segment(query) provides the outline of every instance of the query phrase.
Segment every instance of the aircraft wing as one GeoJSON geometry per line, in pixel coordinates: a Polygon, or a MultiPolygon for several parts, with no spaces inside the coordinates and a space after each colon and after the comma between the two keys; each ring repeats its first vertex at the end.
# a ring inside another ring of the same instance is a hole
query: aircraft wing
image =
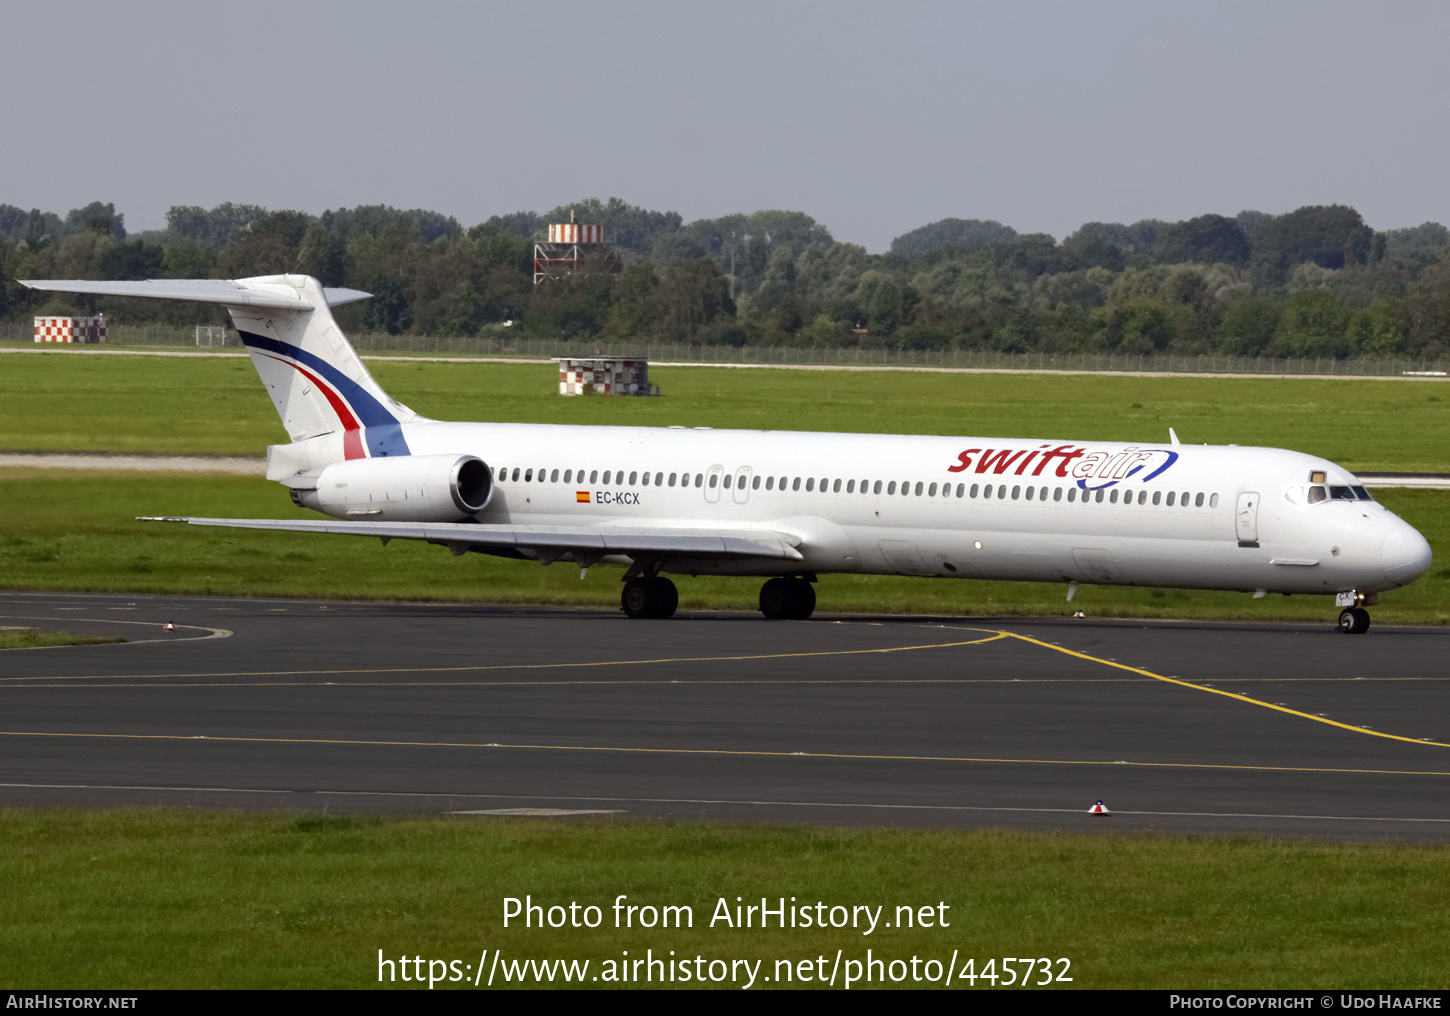
{"type": "MultiPolygon", "coordinates": [[[[263,286],[228,280],[155,280],[133,281],[45,280],[19,280],[23,286],[37,290],[83,294],[180,300],[247,307],[295,311],[307,309],[311,306],[289,287],[273,285],[263,286]]],[[[329,288],[323,291],[329,306],[337,306],[369,298],[371,294],[356,290],[329,288]]]]}
{"type": "Polygon", "coordinates": [[[414,539],[447,546],[457,555],[474,549],[494,553],[527,550],[553,561],[566,552],[591,561],[606,555],[660,555],[694,557],[763,557],[794,561],[804,559],[796,547],[798,539],[788,534],[766,530],[683,529],[658,527],[569,527],[452,523],[392,522],[357,522],[326,520],[281,520],[178,517],[141,517],[142,521],[171,521],[203,526],[369,536],[384,539],[414,539]]]}

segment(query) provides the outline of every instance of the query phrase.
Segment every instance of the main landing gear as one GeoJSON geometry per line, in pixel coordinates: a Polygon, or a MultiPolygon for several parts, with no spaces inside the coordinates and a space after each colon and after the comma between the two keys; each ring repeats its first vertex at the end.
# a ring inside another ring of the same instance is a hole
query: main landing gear
{"type": "Polygon", "coordinates": [[[810,584],[806,579],[795,577],[776,577],[768,580],[762,587],[759,598],[759,609],[767,619],[776,620],[783,619],[804,620],[810,617],[816,607],[816,596],[810,584]]]}
{"type": "Polygon", "coordinates": [[[1370,616],[1363,607],[1347,607],[1340,613],[1337,624],[1338,631],[1347,634],[1362,634],[1368,631],[1370,626],[1370,616]]]}
{"type": "Polygon", "coordinates": [[[629,618],[668,619],[675,613],[678,605],[678,593],[673,581],[656,576],[634,578],[627,582],[622,590],[621,607],[629,618]]]}

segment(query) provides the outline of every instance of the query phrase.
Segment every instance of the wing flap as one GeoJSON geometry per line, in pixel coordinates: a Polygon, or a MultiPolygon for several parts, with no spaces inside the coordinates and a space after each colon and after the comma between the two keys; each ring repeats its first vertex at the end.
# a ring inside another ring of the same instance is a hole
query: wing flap
{"type": "Polygon", "coordinates": [[[324,520],[282,520],[179,517],[143,517],[142,521],[170,521],[202,526],[367,536],[390,539],[414,539],[450,545],[588,552],[592,555],[617,554],[661,554],[715,557],[767,557],[788,560],[803,560],[793,536],[769,530],[716,530],[634,527],[556,527],[450,523],[384,522],[355,522],[324,520]]]}

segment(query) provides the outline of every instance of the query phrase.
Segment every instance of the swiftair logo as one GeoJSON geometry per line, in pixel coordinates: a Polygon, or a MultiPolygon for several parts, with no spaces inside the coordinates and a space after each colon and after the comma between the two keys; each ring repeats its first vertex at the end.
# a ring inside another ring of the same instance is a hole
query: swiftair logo
{"type": "Polygon", "coordinates": [[[1145,483],[1160,475],[1178,460],[1179,453],[1166,449],[1150,449],[1128,446],[1118,451],[1088,451],[1085,447],[1069,444],[1054,446],[1044,444],[1035,449],[1015,449],[971,448],[959,453],[957,464],[946,467],[948,472],[961,473],[970,469],[978,474],[1040,477],[1050,464],[1056,467],[1046,475],[1076,480],[1079,488],[1089,490],[1103,489],[1133,478],[1145,483]]]}

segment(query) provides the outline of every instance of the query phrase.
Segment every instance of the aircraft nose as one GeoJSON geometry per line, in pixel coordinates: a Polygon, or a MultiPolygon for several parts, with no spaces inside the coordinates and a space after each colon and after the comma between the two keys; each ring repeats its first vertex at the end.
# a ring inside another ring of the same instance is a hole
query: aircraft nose
{"type": "Polygon", "coordinates": [[[1430,546],[1420,533],[1409,525],[1399,525],[1386,535],[1382,549],[1382,561],[1386,577],[1398,585],[1406,585],[1429,569],[1432,557],[1430,546]]]}

